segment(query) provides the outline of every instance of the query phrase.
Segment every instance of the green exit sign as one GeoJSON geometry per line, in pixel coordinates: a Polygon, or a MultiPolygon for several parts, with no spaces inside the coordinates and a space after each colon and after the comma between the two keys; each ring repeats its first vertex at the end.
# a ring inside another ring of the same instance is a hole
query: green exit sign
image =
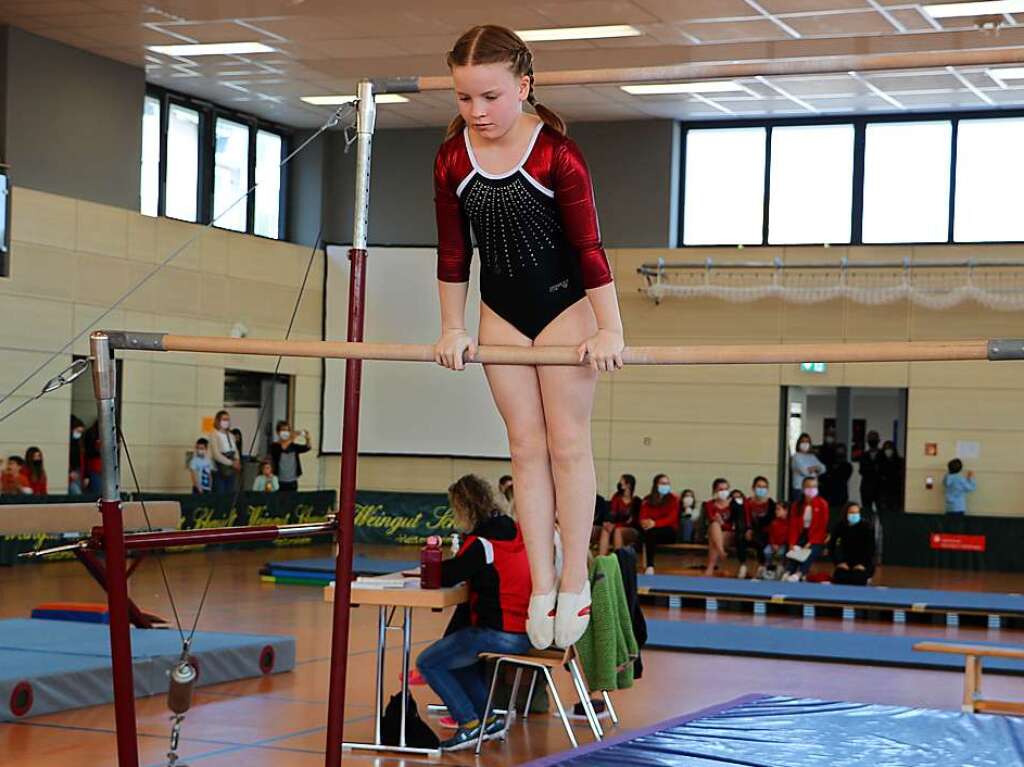
{"type": "Polygon", "coordinates": [[[824,374],[827,370],[827,364],[823,362],[802,362],[800,365],[801,372],[817,374],[824,374]]]}

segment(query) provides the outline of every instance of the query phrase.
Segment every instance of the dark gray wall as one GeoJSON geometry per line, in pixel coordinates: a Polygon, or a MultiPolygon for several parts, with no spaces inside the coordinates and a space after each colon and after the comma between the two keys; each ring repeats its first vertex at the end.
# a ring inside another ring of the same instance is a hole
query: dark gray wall
{"type": "Polygon", "coordinates": [[[62,195],[139,210],[142,106],[145,92],[145,71],[15,29],[8,29],[6,63],[5,154],[13,184],[62,195]]]}
{"type": "MultiPolygon", "coordinates": [[[[572,124],[569,132],[585,154],[594,182],[603,239],[607,247],[663,247],[675,245],[678,160],[678,125],[671,120],[572,124]]],[[[432,183],[433,160],[444,133],[441,128],[377,131],[373,139],[369,232],[369,243],[395,245],[432,245],[436,243],[432,183]]],[[[324,185],[325,240],[341,243],[350,242],[352,229],[354,177],[354,149],[345,155],[343,136],[332,132],[327,143],[324,185]]]]}
{"type": "MultiPolygon", "coordinates": [[[[325,161],[329,136],[321,136],[310,143],[288,163],[285,171],[286,177],[285,240],[313,247],[320,227],[324,208],[324,187],[325,161]]],[[[297,148],[311,137],[313,130],[295,132],[291,138],[291,148],[297,148]]]]}

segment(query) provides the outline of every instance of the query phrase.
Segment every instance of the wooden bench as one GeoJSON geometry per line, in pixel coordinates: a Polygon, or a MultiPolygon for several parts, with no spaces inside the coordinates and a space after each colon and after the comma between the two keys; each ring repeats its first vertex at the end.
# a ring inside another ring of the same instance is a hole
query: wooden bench
{"type": "Polygon", "coordinates": [[[928,641],[913,644],[914,651],[965,655],[965,671],[962,710],[969,713],[979,712],[1016,715],[1024,715],[1024,702],[985,700],[982,696],[981,688],[982,680],[982,657],[994,657],[1024,660],[1024,649],[1017,648],[928,641]]]}
{"type": "MultiPolygon", "coordinates": [[[[708,544],[692,543],[673,543],[669,544],[658,544],[657,549],[658,553],[667,552],[701,552],[706,554],[708,550],[708,544]]],[[[646,559],[646,548],[641,545],[639,555],[639,564],[642,569],[646,569],[647,564],[646,559]]]]}

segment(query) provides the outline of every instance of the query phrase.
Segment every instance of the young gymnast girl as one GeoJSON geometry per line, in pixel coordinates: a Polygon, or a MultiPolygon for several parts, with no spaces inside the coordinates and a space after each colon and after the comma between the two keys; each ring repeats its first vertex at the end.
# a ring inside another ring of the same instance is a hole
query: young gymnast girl
{"type": "Polygon", "coordinates": [[[507,429],[515,482],[517,516],[528,552],[532,585],[527,624],[530,641],[538,648],[569,646],[581,637],[589,623],[590,599],[587,559],[596,490],[590,423],[597,373],[622,367],[623,332],[612,274],[601,241],[590,176],[579,147],[566,136],[564,121],[534,99],[533,54],[518,35],[502,26],[476,26],[460,37],[448,55],[459,110],[438,153],[434,173],[439,248],[437,272],[441,311],[441,335],[435,346],[435,361],[453,370],[463,370],[465,354],[475,355],[477,345],[466,329],[465,310],[472,251],[471,228],[481,256],[479,342],[486,345],[575,346],[585,367],[485,366],[487,381],[507,429]],[[554,569],[553,542],[556,514],[565,552],[560,580],[554,569]]]}

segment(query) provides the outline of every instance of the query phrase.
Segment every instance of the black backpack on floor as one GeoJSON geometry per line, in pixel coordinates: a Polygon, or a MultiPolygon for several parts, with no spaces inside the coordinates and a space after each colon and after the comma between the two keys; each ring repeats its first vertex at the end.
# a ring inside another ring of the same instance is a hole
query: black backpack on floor
{"type": "MultiPolygon", "coordinates": [[[[415,700],[410,694],[407,699],[406,714],[406,745],[411,747],[436,749],[439,745],[439,740],[437,736],[419,715],[415,700]]],[[[401,692],[391,697],[385,709],[381,724],[381,739],[384,745],[399,746],[401,718],[401,692]]]]}

